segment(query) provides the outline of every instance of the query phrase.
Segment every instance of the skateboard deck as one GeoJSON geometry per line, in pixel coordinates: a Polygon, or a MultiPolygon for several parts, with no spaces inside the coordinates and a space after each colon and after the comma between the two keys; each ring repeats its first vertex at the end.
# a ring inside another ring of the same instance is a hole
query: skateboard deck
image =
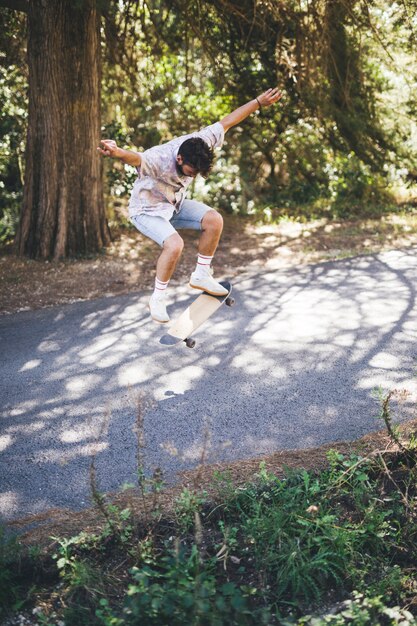
{"type": "Polygon", "coordinates": [[[225,296],[213,296],[203,291],[182,314],[175,320],[171,324],[167,333],[160,338],[160,343],[166,345],[175,345],[184,341],[189,348],[195,347],[195,341],[191,336],[224,302],[228,306],[234,305],[234,299],[230,296],[232,289],[232,285],[228,282],[219,283],[229,291],[225,296]]]}

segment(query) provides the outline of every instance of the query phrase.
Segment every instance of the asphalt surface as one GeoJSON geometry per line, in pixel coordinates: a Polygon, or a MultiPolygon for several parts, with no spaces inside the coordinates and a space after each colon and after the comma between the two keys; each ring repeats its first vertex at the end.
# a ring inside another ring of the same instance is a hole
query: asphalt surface
{"type": "MultiPolygon", "coordinates": [[[[167,480],[175,480],[176,472],[198,465],[205,446],[209,462],[248,458],[281,449],[306,448],[333,441],[354,439],[383,425],[376,417],[381,407],[375,396],[376,388],[408,390],[411,395],[394,406],[396,419],[413,418],[416,395],[415,364],[417,353],[417,310],[415,305],[417,277],[416,248],[285,270],[255,270],[234,279],[235,308],[222,307],[196,334],[197,346],[192,350],[183,345],[169,347],[158,344],[164,329],[150,321],[146,304],[150,293],[136,293],[0,317],[0,420],[0,512],[5,521],[57,507],[82,508],[90,504],[89,469],[94,454],[100,491],[114,491],[135,480],[138,451],[138,424],[142,419],[147,473],[160,465],[167,480]]],[[[170,290],[171,314],[179,314],[194,296],[186,286],[170,290]]]]}

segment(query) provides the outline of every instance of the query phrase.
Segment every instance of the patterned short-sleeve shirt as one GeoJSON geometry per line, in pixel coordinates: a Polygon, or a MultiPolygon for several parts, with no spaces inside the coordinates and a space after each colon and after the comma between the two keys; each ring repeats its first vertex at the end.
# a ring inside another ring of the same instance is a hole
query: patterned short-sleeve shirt
{"type": "Polygon", "coordinates": [[[179,210],[186,195],[187,188],[194,181],[192,177],[183,176],[178,172],[176,159],[179,148],[184,141],[193,137],[200,137],[212,148],[222,147],[224,139],[224,127],[218,122],[194,133],[174,139],[162,145],[150,148],[141,154],[141,166],[137,168],[138,176],[132,190],[129,206],[129,216],[133,216],[143,213],[161,216],[169,220],[175,211],[179,210]]]}

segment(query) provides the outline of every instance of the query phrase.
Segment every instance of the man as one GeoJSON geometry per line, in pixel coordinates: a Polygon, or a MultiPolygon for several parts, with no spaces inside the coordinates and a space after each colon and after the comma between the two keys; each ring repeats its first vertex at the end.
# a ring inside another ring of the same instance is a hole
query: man
{"type": "Polygon", "coordinates": [[[129,215],[132,222],[139,231],[159,244],[162,250],[157,262],[154,291],[149,302],[151,316],[156,322],[165,323],[170,319],[166,309],[166,290],[183,248],[183,241],[176,229],[189,228],[201,231],[198,247],[198,257],[195,271],[191,274],[190,287],[216,295],[223,295],[228,292],[212,277],[211,264],[222,232],[223,222],[221,215],[215,210],[200,202],[185,199],[187,188],[198,174],[207,177],[212,167],[214,158],[213,149],[222,146],[225,132],[241,122],[258,109],[272,105],[282,97],[280,91],[276,88],[267,91],[232,112],[218,122],[199,131],[173,140],[140,153],[121,149],[113,140],[102,140],[98,149],[103,155],[120,159],[126,164],[136,167],[138,172],[129,203],[129,215]]]}

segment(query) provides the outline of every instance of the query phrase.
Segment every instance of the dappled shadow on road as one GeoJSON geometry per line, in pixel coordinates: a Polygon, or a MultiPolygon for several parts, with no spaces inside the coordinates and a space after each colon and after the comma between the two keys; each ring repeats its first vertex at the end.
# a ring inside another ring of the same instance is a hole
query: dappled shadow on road
{"type": "MultiPolygon", "coordinates": [[[[199,463],[204,446],[209,462],[251,457],[280,449],[306,448],[331,441],[357,437],[381,425],[373,419],[380,409],[372,394],[377,386],[412,388],[416,337],[415,284],[417,265],[413,251],[409,250],[253,276],[241,276],[234,284],[237,302],[234,309],[223,308],[196,334],[196,349],[162,347],[157,341],[163,330],[149,322],[146,306],[147,295],[111,298],[1,319],[0,332],[5,349],[2,364],[2,425],[0,444],[2,449],[0,509],[7,518],[56,506],[83,507],[89,503],[89,465],[95,453],[100,488],[107,491],[135,481],[137,447],[136,426],[138,395],[156,402],[144,412],[145,456],[150,471],[160,465],[168,478],[199,463]]],[[[171,296],[178,298],[172,308],[174,315],[187,305],[190,295],[184,288],[171,296]]],[[[410,415],[411,400],[402,405],[402,418],[410,415]]]]}
{"type": "MultiPolygon", "coordinates": [[[[217,362],[206,368],[198,386],[158,405],[158,410],[148,416],[149,422],[157,418],[159,427],[148,440],[153,457],[172,470],[178,466],[177,457],[171,464],[164,451],[177,453],[185,468],[197,464],[202,450],[202,433],[207,428],[210,432],[210,460],[228,460],[261,454],[284,448],[303,448],[344,438],[354,438],[381,425],[374,419],[380,410],[373,393],[379,387],[414,390],[413,377],[414,344],[416,337],[414,284],[403,267],[397,269],[375,256],[352,261],[308,267],[297,273],[290,271],[243,280],[236,288],[244,295],[235,318],[212,330],[213,344],[223,347],[210,353],[217,362]],[[201,406],[193,401],[210,378],[210,398],[201,406]],[[237,325],[239,344],[229,341],[228,336],[237,325]],[[164,434],[170,445],[161,446],[160,432],[164,434]],[[199,430],[190,427],[197,416],[199,420],[199,430]],[[372,274],[367,274],[371,264],[372,274]]],[[[415,399],[411,398],[399,410],[406,418],[415,399]]]]}

